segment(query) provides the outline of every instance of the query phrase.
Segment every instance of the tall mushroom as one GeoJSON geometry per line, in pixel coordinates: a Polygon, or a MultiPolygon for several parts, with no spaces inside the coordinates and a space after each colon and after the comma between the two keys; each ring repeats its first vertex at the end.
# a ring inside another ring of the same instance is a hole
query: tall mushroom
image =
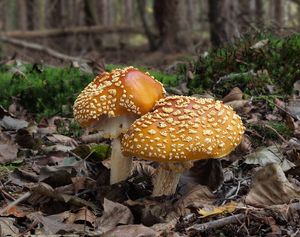
{"type": "Polygon", "coordinates": [[[152,112],[147,113],[133,123],[129,130],[124,135],[122,141],[122,149],[124,154],[160,162],[160,166],[157,171],[153,179],[154,190],[152,195],[157,196],[173,194],[176,190],[180,175],[180,173],[192,166],[192,162],[200,159],[219,158],[227,155],[240,143],[244,132],[244,127],[240,118],[231,107],[225,105],[220,101],[216,101],[212,99],[198,99],[193,97],[177,96],[163,98],[157,103],[152,112]]]}
{"type": "Polygon", "coordinates": [[[110,184],[116,183],[125,179],[130,175],[132,162],[131,158],[123,156],[120,149],[120,141],[119,136],[126,131],[129,127],[137,118],[151,110],[157,101],[163,97],[165,93],[164,89],[161,83],[156,80],[148,73],[144,73],[133,67],[129,67],[122,69],[115,69],[110,73],[106,72],[98,76],[89,84],[84,88],[75,101],[73,109],[75,118],[82,127],[86,127],[90,130],[97,130],[102,132],[103,137],[112,138],[111,172],[110,184]]]}

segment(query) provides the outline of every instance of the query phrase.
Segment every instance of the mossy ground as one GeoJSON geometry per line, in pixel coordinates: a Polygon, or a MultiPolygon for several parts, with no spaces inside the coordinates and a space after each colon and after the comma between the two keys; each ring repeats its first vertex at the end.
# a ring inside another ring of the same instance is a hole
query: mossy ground
{"type": "Polygon", "coordinates": [[[281,38],[268,34],[256,34],[245,36],[231,44],[229,44],[217,49],[211,49],[205,56],[201,56],[195,64],[195,78],[190,82],[189,87],[193,93],[202,92],[206,90],[210,90],[216,95],[221,97],[227,94],[232,88],[237,86],[247,94],[256,95],[268,94],[267,85],[276,85],[276,93],[281,94],[288,94],[292,92],[294,82],[300,79],[300,34],[295,34],[285,38],[281,38]]]}
{"type": "MultiPolygon", "coordinates": [[[[72,106],[76,97],[85,86],[93,79],[95,75],[82,72],[79,68],[58,68],[46,67],[42,65],[21,65],[7,66],[0,66],[0,86],[1,90],[0,97],[0,105],[7,108],[12,102],[12,97],[17,98],[18,102],[27,110],[39,118],[57,115],[70,116],[72,113],[72,106]]],[[[150,71],[151,74],[157,79],[166,85],[175,85],[177,82],[177,76],[164,74],[158,71],[150,71]]],[[[107,65],[107,69],[108,71],[121,66],[116,65],[107,65]]],[[[146,71],[145,67],[140,69],[146,71]]]]}

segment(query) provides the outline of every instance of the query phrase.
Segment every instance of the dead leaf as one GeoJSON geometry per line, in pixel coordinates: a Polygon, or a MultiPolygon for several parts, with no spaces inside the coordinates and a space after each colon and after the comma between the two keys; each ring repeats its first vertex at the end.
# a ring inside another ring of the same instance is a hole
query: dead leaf
{"type": "Polygon", "coordinates": [[[81,224],[88,223],[93,228],[95,223],[96,217],[93,212],[91,212],[87,207],[83,207],[76,213],[70,213],[70,216],[66,219],[65,223],[70,224],[75,224],[73,223],[81,224]]]}
{"type": "MultiPolygon", "coordinates": [[[[26,215],[20,208],[16,206],[11,206],[13,207],[8,208],[4,214],[1,215],[4,216],[9,216],[20,217],[24,217],[26,215]]],[[[1,207],[4,208],[5,208],[5,206],[1,207]]]]}
{"type": "Polygon", "coordinates": [[[233,100],[235,101],[231,101],[224,104],[231,106],[236,112],[245,114],[249,113],[252,109],[252,106],[250,101],[246,100],[233,100]]]}
{"type": "Polygon", "coordinates": [[[0,121],[0,126],[4,127],[7,130],[18,130],[27,127],[29,123],[27,121],[13,118],[5,115],[0,121]]]}
{"type": "Polygon", "coordinates": [[[43,233],[47,235],[56,234],[75,233],[83,233],[84,227],[84,225],[76,224],[66,224],[58,221],[52,218],[49,218],[42,215],[43,214],[39,212],[35,212],[27,215],[28,218],[33,222],[37,222],[43,225],[43,233]]]}
{"type": "Polygon", "coordinates": [[[28,129],[19,129],[17,132],[16,138],[15,138],[18,145],[24,148],[33,149],[37,149],[40,145],[38,140],[33,138],[33,136],[26,130],[28,129]]]}
{"type": "Polygon", "coordinates": [[[73,167],[71,166],[45,166],[40,169],[39,180],[51,185],[52,187],[56,187],[66,185],[72,183],[71,178],[76,176],[76,173],[73,167]]]}
{"type": "Polygon", "coordinates": [[[60,151],[64,152],[68,152],[74,149],[74,147],[70,146],[68,146],[60,144],[56,144],[56,145],[44,147],[42,149],[46,152],[60,151]]]}
{"type": "Polygon", "coordinates": [[[293,115],[293,117],[298,119],[299,121],[300,119],[300,100],[290,100],[287,107],[287,111],[292,115],[293,115]]]}
{"type": "Polygon", "coordinates": [[[254,176],[250,191],[247,196],[245,200],[247,204],[259,206],[264,205],[273,205],[277,204],[290,203],[291,200],[300,198],[300,189],[293,186],[287,179],[282,169],[279,164],[273,163],[274,164],[269,164],[258,170],[254,176]]]}
{"type": "Polygon", "coordinates": [[[7,236],[17,236],[19,235],[19,231],[17,227],[15,227],[13,223],[14,223],[14,219],[10,218],[0,218],[0,236],[6,237],[7,236]]]}
{"type": "Polygon", "coordinates": [[[256,164],[262,166],[266,166],[267,164],[274,163],[279,164],[283,170],[284,171],[286,171],[290,169],[295,166],[293,163],[286,159],[280,151],[277,146],[273,145],[272,146],[259,148],[254,152],[246,156],[246,158],[244,162],[247,164],[256,164]]]}
{"type": "Polygon", "coordinates": [[[211,190],[215,190],[222,184],[224,179],[222,167],[220,160],[216,159],[210,159],[206,160],[202,160],[194,162],[193,167],[189,170],[180,176],[180,184],[182,185],[181,192],[184,193],[184,189],[189,189],[199,184],[208,186],[211,190]]]}
{"type": "Polygon", "coordinates": [[[154,237],[158,236],[158,232],[157,232],[150,228],[142,225],[128,225],[124,226],[119,226],[109,231],[102,235],[102,237],[145,237],[154,237]]]}
{"type": "Polygon", "coordinates": [[[198,208],[198,212],[201,216],[201,218],[205,218],[209,216],[221,214],[231,213],[235,211],[238,204],[235,202],[230,202],[222,206],[207,206],[203,208],[199,209],[198,208]]]}
{"type": "Polygon", "coordinates": [[[2,119],[5,115],[8,116],[12,117],[14,116],[0,105],[0,119],[2,119]]]}
{"type": "Polygon", "coordinates": [[[133,216],[129,208],[119,203],[110,201],[111,200],[105,199],[104,200],[104,205],[103,203],[104,212],[102,216],[100,218],[96,219],[96,226],[99,228],[97,229],[103,233],[104,233],[112,229],[118,225],[118,224],[122,224],[126,225],[129,224],[133,224],[133,216]]]}
{"type": "MultiPolygon", "coordinates": [[[[86,206],[91,208],[96,211],[98,211],[98,207],[93,203],[85,200],[74,195],[71,195],[60,193],[55,189],[54,189],[49,185],[45,183],[41,182],[39,182],[39,183],[31,188],[32,194],[32,195],[48,197],[58,201],[68,203],[72,205],[82,207],[82,206],[86,206]]],[[[38,198],[32,198],[32,200],[36,199],[38,198]]]]}
{"type": "Polygon", "coordinates": [[[179,214],[184,216],[190,213],[188,208],[193,208],[197,209],[204,206],[205,205],[212,205],[215,200],[215,196],[214,195],[208,188],[208,187],[200,185],[197,185],[186,194],[179,199],[174,205],[174,206],[179,214]]]}
{"type": "Polygon", "coordinates": [[[260,49],[264,47],[269,43],[269,39],[263,39],[265,40],[261,40],[256,43],[249,48],[251,49],[260,49]]]}
{"type": "Polygon", "coordinates": [[[243,96],[243,92],[237,87],[235,87],[222,99],[224,103],[226,103],[232,101],[238,100],[242,100],[243,96]]]}
{"type": "Polygon", "coordinates": [[[17,155],[18,149],[16,144],[14,143],[9,135],[5,134],[0,130],[0,164],[5,164],[13,161],[17,159],[17,155]]]}
{"type": "Polygon", "coordinates": [[[72,138],[59,134],[53,134],[48,136],[47,135],[47,139],[54,143],[60,143],[64,145],[68,145],[74,148],[75,147],[78,145],[76,141],[72,138]]]}

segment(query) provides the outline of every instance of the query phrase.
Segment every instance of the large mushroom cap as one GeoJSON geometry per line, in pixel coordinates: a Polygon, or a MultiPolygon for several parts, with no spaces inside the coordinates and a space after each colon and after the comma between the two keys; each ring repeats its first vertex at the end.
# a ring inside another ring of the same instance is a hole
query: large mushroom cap
{"type": "Polygon", "coordinates": [[[155,106],[153,112],[149,112],[134,122],[122,139],[123,153],[127,155],[137,156],[146,159],[162,162],[170,162],[187,161],[211,158],[217,158],[222,157],[230,153],[241,141],[245,129],[239,116],[234,112],[232,108],[224,104],[220,101],[216,101],[212,99],[199,99],[192,97],[175,96],[162,99],[155,106]]]}
{"type": "Polygon", "coordinates": [[[82,127],[89,127],[99,121],[99,117],[103,116],[111,118],[126,115],[141,115],[146,113],[152,109],[156,102],[164,96],[164,90],[162,84],[147,73],[144,73],[133,67],[129,67],[122,69],[116,69],[109,73],[106,72],[98,76],[80,93],[75,102],[73,109],[75,118],[82,127]]]}

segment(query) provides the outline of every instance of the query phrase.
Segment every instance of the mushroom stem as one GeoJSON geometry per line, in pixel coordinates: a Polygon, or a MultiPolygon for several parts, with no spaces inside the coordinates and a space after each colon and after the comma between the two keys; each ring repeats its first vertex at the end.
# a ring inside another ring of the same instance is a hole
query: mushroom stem
{"type": "Polygon", "coordinates": [[[159,167],[152,181],[154,186],[152,196],[155,197],[165,195],[171,195],[175,193],[179,180],[181,173],[182,173],[192,167],[193,163],[194,162],[186,162],[178,163],[180,162],[176,162],[172,163],[167,163],[159,166],[159,167]]]}
{"type": "Polygon", "coordinates": [[[120,138],[114,138],[112,141],[111,165],[110,184],[114,184],[127,179],[131,174],[132,166],[132,159],[131,157],[127,157],[122,154],[121,149],[120,138]]]}
{"type": "Polygon", "coordinates": [[[153,178],[153,183],[154,187],[153,189],[152,196],[155,197],[165,195],[171,195],[175,193],[179,181],[180,175],[180,173],[175,172],[171,170],[166,170],[164,167],[160,166],[157,171],[157,173],[153,178]]]}

